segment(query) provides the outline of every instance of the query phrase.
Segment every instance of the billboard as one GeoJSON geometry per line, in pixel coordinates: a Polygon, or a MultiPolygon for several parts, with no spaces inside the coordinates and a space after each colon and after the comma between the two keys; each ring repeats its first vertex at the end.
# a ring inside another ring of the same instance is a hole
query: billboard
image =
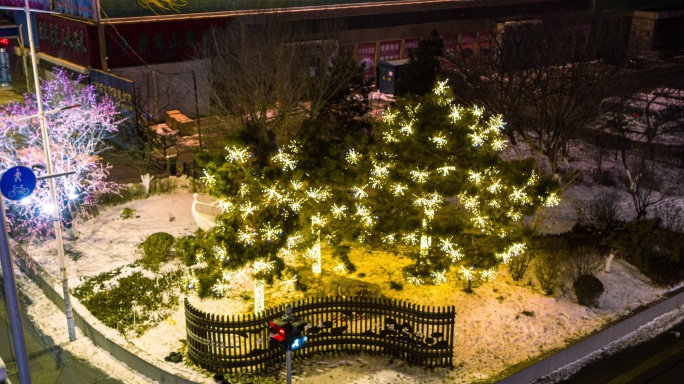
{"type": "Polygon", "coordinates": [[[374,77],[375,70],[375,66],[376,42],[359,44],[358,43],[357,52],[357,63],[364,67],[364,81],[368,81],[374,77]]]}
{"type": "Polygon", "coordinates": [[[414,49],[418,48],[421,39],[419,38],[410,38],[404,40],[404,50],[402,59],[403,58],[407,58],[410,56],[410,52],[414,49]]]}
{"type": "Polygon", "coordinates": [[[94,9],[92,0],[53,0],[53,11],[71,15],[90,19],[94,19],[94,9]]]}
{"type": "Polygon", "coordinates": [[[99,49],[96,27],[88,25],[82,22],[75,21],[53,16],[48,14],[39,13],[35,15],[37,24],[38,44],[41,51],[49,55],[57,57],[85,67],[90,66],[99,67],[99,49]]]}
{"type": "MultiPolygon", "coordinates": [[[[50,10],[50,0],[29,0],[29,6],[31,9],[44,10],[50,10]]],[[[17,7],[24,8],[25,4],[25,0],[0,0],[0,6],[4,6],[17,7]]]]}
{"type": "Polygon", "coordinates": [[[391,41],[386,41],[380,42],[380,52],[379,61],[385,61],[396,60],[400,58],[401,46],[401,40],[395,40],[391,41]]]}

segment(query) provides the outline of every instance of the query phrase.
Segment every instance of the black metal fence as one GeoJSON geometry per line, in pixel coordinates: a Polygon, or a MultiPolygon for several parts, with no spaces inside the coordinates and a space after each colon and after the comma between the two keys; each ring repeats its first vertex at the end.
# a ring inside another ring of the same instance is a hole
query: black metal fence
{"type": "MultiPolygon", "coordinates": [[[[425,307],[395,300],[363,297],[330,297],[304,300],[292,305],[293,315],[308,323],[304,333],[308,338],[303,348],[293,352],[293,357],[306,357],[331,352],[387,354],[407,361],[413,364],[429,367],[453,367],[453,341],[456,311],[454,306],[446,307],[425,307]]],[[[270,332],[269,321],[284,317],[285,306],[266,310],[260,315],[217,316],[195,309],[186,298],[185,304],[188,356],[196,365],[213,372],[256,372],[278,364],[284,361],[285,353],[279,346],[271,346],[269,342],[270,332]]]]}

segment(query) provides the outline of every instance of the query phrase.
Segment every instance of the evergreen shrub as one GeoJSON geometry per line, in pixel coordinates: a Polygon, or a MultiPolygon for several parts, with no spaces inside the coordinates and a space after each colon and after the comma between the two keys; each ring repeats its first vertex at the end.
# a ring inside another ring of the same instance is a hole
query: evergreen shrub
{"type": "Polygon", "coordinates": [[[161,263],[166,259],[173,245],[175,240],[173,236],[164,232],[157,232],[147,237],[144,242],[138,245],[138,251],[143,257],[139,260],[141,265],[146,268],[153,271],[158,271],[161,263]]]}
{"type": "Polygon", "coordinates": [[[579,304],[589,307],[596,307],[599,298],[604,291],[604,287],[601,281],[596,277],[592,275],[582,275],[576,279],[573,285],[579,304]]]}

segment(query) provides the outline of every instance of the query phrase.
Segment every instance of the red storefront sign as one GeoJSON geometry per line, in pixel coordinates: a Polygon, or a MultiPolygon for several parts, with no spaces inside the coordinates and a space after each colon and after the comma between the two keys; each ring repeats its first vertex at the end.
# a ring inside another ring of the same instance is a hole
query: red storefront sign
{"type": "Polygon", "coordinates": [[[358,44],[357,53],[357,60],[358,64],[364,67],[364,80],[367,81],[375,77],[375,56],[376,42],[370,43],[358,44]]]}
{"type": "Polygon", "coordinates": [[[401,40],[396,40],[392,41],[385,41],[380,43],[380,52],[379,61],[385,61],[396,60],[400,58],[401,46],[401,40]]]}
{"type": "Polygon", "coordinates": [[[90,66],[95,67],[99,67],[99,46],[97,43],[97,30],[95,26],[90,26],[84,23],[57,17],[50,15],[37,12],[36,16],[38,35],[38,44],[41,52],[48,54],[84,67],[90,66]]]}
{"type": "Polygon", "coordinates": [[[207,31],[217,23],[199,19],[200,20],[182,20],[162,22],[152,22],[133,24],[119,24],[112,26],[106,26],[106,40],[108,64],[111,68],[188,60],[192,58],[196,44],[200,43],[203,39],[208,38],[207,31]]]}
{"type": "Polygon", "coordinates": [[[472,57],[474,52],[474,48],[475,38],[473,34],[469,33],[463,33],[461,36],[460,46],[461,48],[461,53],[465,58],[472,57]]]}
{"type": "Polygon", "coordinates": [[[404,50],[402,59],[403,58],[408,58],[410,55],[410,51],[414,49],[418,48],[421,39],[419,38],[411,38],[409,39],[405,39],[404,42],[404,50]]]}
{"type": "Polygon", "coordinates": [[[443,68],[449,68],[453,67],[453,60],[457,57],[458,47],[458,35],[445,35],[443,38],[443,58],[441,64],[443,68]]]}

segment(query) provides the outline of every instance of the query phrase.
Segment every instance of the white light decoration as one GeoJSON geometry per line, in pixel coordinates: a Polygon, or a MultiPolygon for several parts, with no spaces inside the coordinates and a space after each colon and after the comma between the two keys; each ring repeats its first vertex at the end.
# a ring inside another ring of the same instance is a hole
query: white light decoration
{"type": "Polygon", "coordinates": [[[446,96],[446,92],[449,87],[447,85],[447,81],[445,80],[443,81],[438,81],[438,82],[433,91],[437,96],[446,96]]]}
{"type": "Polygon", "coordinates": [[[404,194],[404,192],[407,188],[407,186],[399,183],[392,184],[391,191],[394,196],[403,196],[404,194]]]}
{"type": "Polygon", "coordinates": [[[269,242],[272,241],[279,239],[277,238],[282,234],[282,230],[279,225],[273,226],[272,227],[270,223],[268,223],[261,229],[262,237],[263,239],[269,242]]]}
{"type": "Polygon", "coordinates": [[[413,121],[408,121],[410,122],[407,122],[401,127],[399,131],[406,136],[408,136],[412,135],[413,131],[412,125],[413,123],[413,121]]]}
{"type": "MultiPolygon", "coordinates": [[[[484,142],[484,136],[478,132],[474,132],[470,134],[468,134],[468,136],[471,140],[474,147],[478,147],[482,145],[484,142]]],[[[478,127],[474,126],[470,128],[476,128],[478,127]]]]}
{"type": "Polygon", "coordinates": [[[296,169],[297,162],[294,158],[294,156],[288,153],[285,153],[279,150],[278,154],[274,155],[272,159],[273,162],[282,166],[283,171],[294,170],[296,169]]]}
{"type": "Polygon", "coordinates": [[[357,204],[356,207],[356,215],[360,217],[361,221],[364,226],[369,227],[373,225],[373,218],[370,209],[361,204],[357,204]]]}
{"type": "Polygon", "coordinates": [[[209,174],[206,170],[203,171],[204,175],[201,178],[202,181],[209,187],[213,186],[214,185],[216,181],[214,176],[209,174]]]}
{"type": "Polygon", "coordinates": [[[522,255],[526,250],[526,245],[523,243],[513,243],[501,253],[497,253],[497,258],[501,259],[503,264],[507,264],[510,259],[522,255]]]}
{"type": "Polygon", "coordinates": [[[186,269],[184,274],[181,280],[182,284],[187,289],[195,290],[198,285],[199,281],[196,275],[195,274],[195,270],[193,269],[186,269]]]}
{"type": "Polygon", "coordinates": [[[502,151],[507,147],[508,143],[507,139],[501,138],[497,138],[492,141],[491,146],[492,144],[492,149],[496,151],[502,151]]]}
{"type": "Polygon", "coordinates": [[[326,225],[327,221],[328,220],[324,217],[319,214],[321,213],[317,213],[317,214],[311,217],[312,227],[321,227],[326,225]]]}
{"type": "Polygon", "coordinates": [[[382,118],[383,122],[384,122],[390,125],[393,124],[398,113],[398,112],[391,109],[392,108],[387,108],[384,112],[382,118]]]}
{"type": "Polygon", "coordinates": [[[448,176],[449,172],[457,170],[455,166],[449,166],[445,164],[445,166],[438,168],[438,172],[442,173],[442,176],[448,176]]]}
{"type": "Polygon", "coordinates": [[[245,244],[246,245],[251,245],[254,241],[256,237],[256,235],[255,231],[250,230],[244,231],[242,229],[238,229],[237,234],[238,240],[245,244]]]}
{"type": "Polygon", "coordinates": [[[492,199],[488,203],[489,206],[493,208],[497,208],[497,209],[501,207],[500,201],[492,199]]]}
{"type": "Polygon", "coordinates": [[[373,160],[372,165],[371,174],[379,178],[384,178],[388,176],[389,174],[389,170],[390,164],[388,164],[380,162],[373,160]]]}
{"type": "Polygon", "coordinates": [[[418,169],[410,171],[410,175],[412,176],[412,180],[413,180],[419,183],[424,183],[428,180],[429,173],[427,170],[423,170],[418,169]]]}
{"type": "Polygon", "coordinates": [[[53,213],[55,209],[55,205],[50,202],[46,202],[48,201],[41,203],[41,211],[46,214],[51,214],[53,213]]]}
{"type": "Polygon", "coordinates": [[[283,197],[282,193],[278,190],[277,185],[277,183],[276,183],[269,188],[262,190],[262,192],[265,196],[267,201],[275,200],[277,201],[281,201],[283,197]]]}
{"type": "Polygon", "coordinates": [[[346,217],[346,213],[345,212],[348,208],[344,205],[340,205],[334,204],[331,208],[331,212],[334,218],[336,219],[340,219],[346,217]]]}
{"type": "Polygon", "coordinates": [[[418,206],[423,208],[426,216],[431,220],[434,216],[436,210],[443,201],[441,196],[438,193],[434,192],[429,194],[424,194],[420,197],[414,200],[414,205],[418,206]]]}
{"type": "Polygon", "coordinates": [[[501,115],[496,115],[490,117],[487,123],[489,129],[492,133],[497,134],[502,130],[505,124],[501,115]]]}
{"type": "Polygon", "coordinates": [[[293,290],[297,281],[298,281],[297,275],[293,275],[293,277],[289,279],[285,279],[281,281],[281,286],[286,290],[293,290]]]}
{"type": "Polygon", "coordinates": [[[353,196],[357,199],[362,199],[369,196],[368,195],[364,190],[367,186],[368,185],[366,185],[362,186],[364,187],[356,187],[358,186],[352,187],[351,191],[355,195],[353,196]]]}
{"type": "Polygon", "coordinates": [[[517,189],[519,188],[513,188],[513,192],[509,195],[509,197],[513,202],[526,204],[530,202],[530,200],[523,188],[517,189]]]}
{"type": "Polygon", "coordinates": [[[473,280],[474,276],[472,266],[471,268],[467,268],[463,266],[461,266],[461,268],[459,271],[463,278],[467,280],[473,280]]]}
{"type": "Polygon", "coordinates": [[[362,156],[352,148],[347,153],[345,157],[348,163],[352,164],[353,165],[357,164],[361,160],[362,156]]]}
{"type": "Polygon", "coordinates": [[[424,281],[421,279],[415,276],[409,274],[406,279],[408,283],[409,283],[416,286],[424,284],[424,281]]]}
{"type": "Polygon", "coordinates": [[[333,268],[333,272],[334,271],[340,274],[344,274],[346,273],[346,269],[344,265],[345,264],[339,263],[338,265],[333,268]]]}
{"type": "Polygon", "coordinates": [[[440,285],[448,282],[449,281],[446,277],[447,270],[443,270],[443,271],[432,272],[431,275],[433,279],[433,281],[436,285],[440,285]]]}
{"type": "Polygon", "coordinates": [[[295,190],[299,190],[303,187],[303,183],[299,181],[293,180],[290,182],[293,189],[295,190]]]}
{"type": "Polygon", "coordinates": [[[300,199],[296,200],[292,200],[289,202],[289,206],[292,211],[297,212],[301,209],[301,205],[304,201],[304,199],[300,199]]]}
{"type": "Polygon", "coordinates": [[[437,148],[442,148],[446,146],[447,144],[447,140],[442,133],[439,133],[439,134],[430,138],[430,140],[434,143],[437,148]]]}
{"type": "Polygon", "coordinates": [[[395,143],[400,141],[393,133],[388,131],[389,132],[385,132],[383,138],[385,142],[390,143],[395,143]]]}
{"type": "Polygon", "coordinates": [[[451,107],[451,111],[449,116],[451,119],[453,123],[455,123],[461,119],[463,110],[464,110],[463,107],[456,105],[452,105],[451,107]]]}
{"type": "Polygon", "coordinates": [[[249,193],[249,187],[247,184],[243,183],[242,183],[240,187],[238,192],[239,196],[244,197],[248,195],[249,193]]]}
{"type": "Polygon", "coordinates": [[[476,196],[471,196],[467,195],[464,191],[457,196],[459,200],[459,201],[464,207],[465,208],[472,213],[477,211],[479,208],[479,198],[476,196]]]}
{"type": "Polygon", "coordinates": [[[216,200],[212,203],[212,204],[221,210],[222,212],[227,213],[231,212],[233,208],[233,203],[230,201],[226,199],[221,198],[216,200]]]}
{"type": "Polygon", "coordinates": [[[416,232],[412,232],[412,233],[405,234],[402,239],[405,243],[412,245],[415,245],[419,243],[418,235],[416,232]]]}
{"type": "Polygon", "coordinates": [[[522,218],[522,214],[520,212],[516,211],[512,208],[505,214],[509,217],[514,221],[517,221],[521,219],[522,218]]]}
{"type": "Polygon", "coordinates": [[[226,156],[226,160],[237,163],[244,163],[250,158],[250,153],[248,149],[243,147],[233,146],[229,147],[224,148],[228,151],[228,155],[226,156]]]}
{"type": "Polygon", "coordinates": [[[254,313],[257,315],[261,313],[265,308],[265,296],[264,292],[265,282],[259,279],[254,279],[254,313]]]}
{"type": "Polygon", "coordinates": [[[394,234],[388,234],[382,238],[382,241],[387,244],[394,244],[396,241],[396,235],[394,234]]]}
{"type": "Polygon", "coordinates": [[[218,297],[223,297],[227,288],[225,284],[221,281],[218,282],[212,286],[211,290],[217,298],[218,297]]]}
{"type": "Polygon", "coordinates": [[[212,249],[214,252],[214,258],[217,260],[221,261],[228,260],[229,258],[227,254],[226,248],[215,245],[212,249]]]}
{"type": "Polygon", "coordinates": [[[478,215],[470,220],[474,223],[475,227],[479,228],[482,232],[489,233],[490,227],[490,222],[488,217],[478,215]]]}
{"type": "Polygon", "coordinates": [[[490,269],[481,271],[480,274],[480,280],[487,282],[487,281],[491,281],[495,280],[496,274],[496,268],[492,268],[490,269]]]}
{"type": "Polygon", "coordinates": [[[492,183],[487,189],[490,193],[497,193],[502,189],[501,180],[499,179],[494,179],[492,183]]]}
{"type": "Polygon", "coordinates": [[[475,185],[479,185],[481,182],[483,178],[481,173],[474,172],[471,170],[469,170],[468,173],[469,177],[468,175],[469,180],[475,184],[475,185]]]}
{"type": "Polygon", "coordinates": [[[253,266],[255,273],[259,273],[263,271],[269,272],[273,270],[275,262],[274,261],[270,261],[268,262],[263,259],[258,259],[254,261],[253,266]]]}
{"type": "Polygon", "coordinates": [[[204,262],[205,260],[205,254],[203,250],[202,249],[198,249],[200,250],[197,250],[195,256],[196,264],[200,264],[204,262]]]}
{"type": "Polygon", "coordinates": [[[331,196],[331,194],[328,188],[324,187],[314,188],[313,187],[308,189],[305,193],[309,198],[317,202],[321,202],[326,200],[327,198],[331,196]]]}
{"type": "Polygon", "coordinates": [[[245,219],[250,215],[254,214],[258,210],[259,206],[254,205],[253,206],[251,202],[248,202],[244,204],[239,206],[239,211],[242,212],[242,218],[245,219]]]}
{"type": "Polygon", "coordinates": [[[528,186],[532,186],[536,184],[538,180],[538,177],[535,171],[533,170],[531,174],[529,180],[528,178],[527,184],[528,186]]]}
{"type": "Polygon", "coordinates": [[[482,116],[484,112],[484,108],[481,108],[477,106],[472,107],[473,115],[477,117],[482,117],[482,116]]]}
{"type": "Polygon", "coordinates": [[[547,207],[552,207],[558,205],[560,202],[560,200],[556,193],[550,193],[547,197],[543,204],[547,207]]]}

